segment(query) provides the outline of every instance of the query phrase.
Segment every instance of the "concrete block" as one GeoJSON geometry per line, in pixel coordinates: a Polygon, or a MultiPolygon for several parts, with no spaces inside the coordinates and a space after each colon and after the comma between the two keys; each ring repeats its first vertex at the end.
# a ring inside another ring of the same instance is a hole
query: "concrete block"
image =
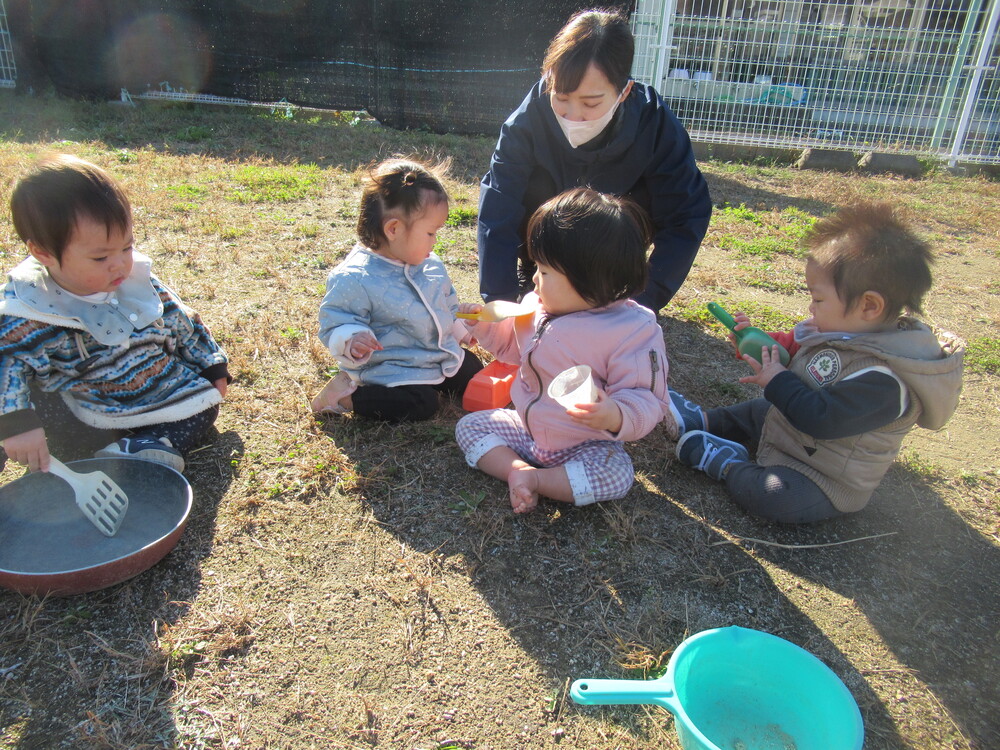
{"type": "Polygon", "coordinates": [[[811,169],[844,172],[854,171],[857,167],[857,158],[852,152],[827,149],[806,148],[802,153],[794,166],[801,169],[811,169]]]}
{"type": "Polygon", "coordinates": [[[924,173],[924,168],[916,156],[910,155],[873,152],[865,153],[858,163],[858,168],[865,173],[874,174],[882,174],[889,173],[911,178],[920,178],[924,173]]]}

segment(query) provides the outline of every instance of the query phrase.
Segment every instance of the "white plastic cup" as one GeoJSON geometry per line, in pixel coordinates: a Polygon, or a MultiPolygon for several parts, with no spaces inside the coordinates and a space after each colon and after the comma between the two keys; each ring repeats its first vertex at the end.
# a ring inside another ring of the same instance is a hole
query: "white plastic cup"
{"type": "Polygon", "coordinates": [[[675,68],[670,70],[669,74],[669,78],[676,79],[690,79],[690,74],[688,70],[684,68],[675,68]]]}
{"type": "Polygon", "coordinates": [[[565,408],[574,408],[577,404],[588,403],[596,403],[598,396],[597,389],[593,379],[591,367],[584,365],[577,365],[558,374],[548,386],[548,395],[565,408]]]}

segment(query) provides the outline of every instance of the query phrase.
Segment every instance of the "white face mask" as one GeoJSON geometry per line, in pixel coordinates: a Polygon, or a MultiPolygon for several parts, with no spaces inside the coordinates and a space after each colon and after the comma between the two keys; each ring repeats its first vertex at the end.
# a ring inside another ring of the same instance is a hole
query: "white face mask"
{"type": "Polygon", "coordinates": [[[622,94],[618,98],[605,114],[598,119],[586,121],[573,121],[554,113],[557,121],[572,148],[576,148],[594,139],[607,127],[621,102],[622,94]]]}

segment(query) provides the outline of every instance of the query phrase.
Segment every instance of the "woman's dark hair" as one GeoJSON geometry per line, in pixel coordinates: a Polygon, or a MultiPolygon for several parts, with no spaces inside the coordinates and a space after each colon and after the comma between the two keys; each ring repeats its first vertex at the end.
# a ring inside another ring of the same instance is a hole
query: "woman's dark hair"
{"type": "Polygon", "coordinates": [[[109,233],[114,228],[127,233],[132,221],[130,202],[118,182],[106,172],[95,165],[71,155],[60,154],[47,157],[17,182],[10,203],[13,222],[18,236],[26,243],[31,241],[60,261],[63,251],[70,240],[80,218],[85,217],[104,225],[109,233]]]}
{"type": "Polygon", "coordinates": [[[440,174],[444,172],[445,165],[430,166],[415,160],[398,158],[379,163],[370,170],[363,189],[357,230],[360,241],[370,249],[378,249],[386,240],[383,227],[386,220],[394,215],[406,222],[410,217],[423,211],[427,206],[449,201],[440,174]]]}
{"type": "Polygon", "coordinates": [[[643,209],[629,199],[601,193],[588,188],[578,188],[559,194],[545,203],[532,215],[527,227],[527,247],[529,258],[535,263],[543,263],[564,274],[578,294],[591,305],[598,307],[633,296],[645,288],[647,277],[646,251],[652,239],[651,222],[643,209]]]}
{"type": "Polygon", "coordinates": [[[828,273],[846,311],[850,311],[867,290],[879,293],[885,301],[885,320],[893,320],[906,309],[920,313],[923,298],[932,285],[931,265],[934,260],[929,245],[910,229],[893,206],[885,203],[859,203],[842,209],[814,224],[806,240],[810,259],[828,273]]]}
{"type": "Polygon", "coordinates": [[[626,16],[614,10],[593,9],[581,11],[574,15],[549,43],[543,62],[542,71],[547,92],[554,88],[557,94],[569,94],[577,89],[589,65],[593,63],[619,91],[625,88],[629,80],[634,54],[634,39],[626,16]]]}

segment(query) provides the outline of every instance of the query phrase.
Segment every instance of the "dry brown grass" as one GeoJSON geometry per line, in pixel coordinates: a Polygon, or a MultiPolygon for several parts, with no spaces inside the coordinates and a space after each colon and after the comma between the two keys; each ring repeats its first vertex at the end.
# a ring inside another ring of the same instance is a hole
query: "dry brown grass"
{"type": "MultiPolygon", "coordinates": [[[[575,677],[656,675],[684,636],[731,623],[777,633],[813,651],[844,679],[863,708],[869,748],[990,748],[1000,744],[997,641],[1000,517],[996,508],[1000,390],[996,373],[969,374],[960,413],[942,433],[914,435],[868,510],[840,522],[799,529],[760,524],[737,511],[717,484],[675,463],[670,442],[660,430],[630,448],[638,473],[636,487],[621,503],[579,510],[546,506],[528,518],[512,517],[501,485],[466,467],[451,437],[460,408],[450,404],[431,422],[393,427],[350,418],[314,419],[306,405],[332,366],[316,336],[316,316],[325,276],[352,244],[359,167],[379,155],[415,151],[453,157],[453,204],[471,208],[494,139],[438,137],[347,125],[330,117],[282,120],[248,112],[114,107],[0,96],[0,169],[13,176],[37,153],[52,148],[75,152],[115,171],[134,198],[138,236],[160,276],[198,310],[227,350],[235,378],[213,441],[189,460],[197,505],[181,543],[162,563],[131,581],[90,595],[45,601],[0,592],[0,748],[371,748],[677,748],[669,716],[654,707],[577,707],[567,695],[575,677]],[[240,202],[232,197],[251,169],[315,180],[298,199],[240,202]],[[196,143],[179,138],[195,125],[212,135],[196,143]]],[[[711,299],[779,320],[802,314],[801,259],[782,251],[767,259],[726,243],[782,238],[794,212],[816,217],[850,196],[885,198],[905,205],[938,248],[937,290],[927,310],[930,320],[967,338],[997,336],[1000,195],[995,183],[940,174],[919,181],[799,172],[782,167],[705,164],[716,204],[748,208],[749,215],[719,210],[691,278],[663,319],[674,387],[708,404],[750,397],[720,331],[701,312],[711,299]]],[[[475,230],[466,224],[445,231],[441,249],[463,299],[476,299],[475,230]]],[[[8,219],[0,227],[5,269],[22,256],[8,219]]]]}

